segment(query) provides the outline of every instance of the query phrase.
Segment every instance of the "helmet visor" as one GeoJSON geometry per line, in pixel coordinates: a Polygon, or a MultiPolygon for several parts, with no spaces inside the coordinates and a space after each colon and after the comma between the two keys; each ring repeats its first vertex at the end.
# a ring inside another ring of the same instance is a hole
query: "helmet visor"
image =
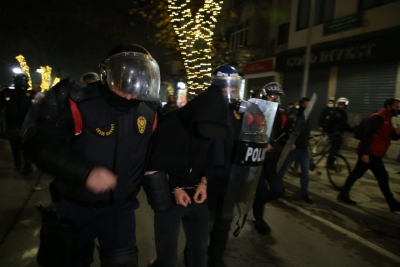
{"type": "Polygon", "coordinates": [[[131,99],[134,99],[146,101],[155,101],[159,100],[160,78],[160,73],[158,64],[151,56],[135,52],[122,52],[124,53],[119,53],[110,57],[106,61],[106,66],[107,82],[110,89],[114,91],[118,91],[124,94],[129,94],[131,99]]]}
{"type": "Polygon", "coordinates": [[[211,83],[217,85],[221,86],[224,96],[227,100],[229,102],[233,102],[239,98],[239,94],[241,85],[242,78],[239,76],[235,76],[225,77],[215,76],[217,77],[212,77],[211,83]]]}

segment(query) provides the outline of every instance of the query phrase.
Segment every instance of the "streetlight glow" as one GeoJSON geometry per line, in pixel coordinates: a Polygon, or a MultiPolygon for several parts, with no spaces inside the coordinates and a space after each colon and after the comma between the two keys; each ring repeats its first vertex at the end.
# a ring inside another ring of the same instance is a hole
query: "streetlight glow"
{"type": "Polygon", "coordinates": [[[19,68],[13,68],[13,73],[17,74],[22,73],[22,70],[19,68]]]}

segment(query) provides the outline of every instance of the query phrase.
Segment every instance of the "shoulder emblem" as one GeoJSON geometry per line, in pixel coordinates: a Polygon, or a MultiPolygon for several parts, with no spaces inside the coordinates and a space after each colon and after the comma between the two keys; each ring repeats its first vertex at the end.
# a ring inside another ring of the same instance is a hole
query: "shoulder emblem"
{"type": "Polygon", "coordinates": [[[142,134],[145,132],[145,129],[147,122],[146,118],[144,116],[140,116],[137,120],[137,124],[139,133],[142,134]]]}
{"type": "Polygon", "coordinates": [[[239,120],[241,119],[241,114],[240,114],[235,110],[234,109],[233,113],[236,119],[239,120]]]}
{"type": "Polygon", "coordinates": [[[115,129],[115,125],[111,123],[109,127],[106,126],[102,127],[97,127],[95,130],[97,134],[103,137],[105,137],[109,136],[113,133],[115,129]]]}

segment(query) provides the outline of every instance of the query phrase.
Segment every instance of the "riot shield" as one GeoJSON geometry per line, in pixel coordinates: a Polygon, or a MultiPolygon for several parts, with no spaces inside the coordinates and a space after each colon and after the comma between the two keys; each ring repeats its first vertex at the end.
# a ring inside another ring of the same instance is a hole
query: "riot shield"
{"type": "Polygon", "coordinates": [[[302,129],[312,110],[317,100],[317,95],[314,93],[312,96],[308,105],[305,109],[303,113],[297,121],[296,125],[291,134],[283,149],[281,154],[278,160],[276,171],[279,172],[287,157],[300,132],[302,129]]]}
{"type": "Polygon", "coordinates": [[[234,163],[232,167],[231,174],[226,193],[222,210],[223,214],[232,214],[235,206],[238,208],[239,218],[237,222],[238,228],[234,233],[234,237],[238,235],[246,220],[247,215],[251,208],[253,203],[258,182],[261,172],[267,146],[269,138],[271,134],[273,123],[278,107],[278,103],[270,102],[259,99],[251,99],[248,101],[243,101],[240,106],[239,112],[243,116],[241,130],[239,137],[239,141],[235,150],[234,163]]]}

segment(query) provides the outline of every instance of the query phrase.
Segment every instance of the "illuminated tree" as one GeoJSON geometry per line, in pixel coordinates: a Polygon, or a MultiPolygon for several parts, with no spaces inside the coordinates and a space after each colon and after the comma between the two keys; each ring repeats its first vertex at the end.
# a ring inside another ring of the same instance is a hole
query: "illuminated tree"
{"type": "Polygon", "coordinates": [[[20,65],[21,70],[25,73],[26,73],[29,79],[28,83],[31,89],[32,87],[32,83],[30,74],[29,69],[30,69],[25,60],[24,56],[23,55],[19,55],[17,56],[16,57],[16,58],[20,65]]]}
{"type": "Polygon", "coordinates": [[[187,77],[188,90],[205,89],[209,84],[212,68],[212,43],[213,32],[217,21],[217,17],[221,10],[223,1],[219,1],[205,0],[204,6],[199,8],[193,18],[192,10],[188,5],[191,0],[168,0],[168,12],[171,17],[171,22],[178,37],[178,42],[183,59],[187,77]]]}
{"type": "MultiPolygon", "coordinates": [[[[42,67],[41,65],[40,69],[42,70],[41,75],[42,79],[40,87],[45,91],[49,90],[50,87],[50,83],[52,68],[48,66],[42,67]]],[[[30,74],[29,70],[30,70],[29,66],[27,64],[23,55],[18,55],[20,56],[16,56],[16,58],[20,65],[21,70],[27,74],[29,78],[29,82],[30,88],[29,90],[33,89],[32,87],[32,83],[30,74]]],[[[56,77],[55,78],[52,85],[51,86],[53,86],[60,81],[60,78],[56,77]]]]}

